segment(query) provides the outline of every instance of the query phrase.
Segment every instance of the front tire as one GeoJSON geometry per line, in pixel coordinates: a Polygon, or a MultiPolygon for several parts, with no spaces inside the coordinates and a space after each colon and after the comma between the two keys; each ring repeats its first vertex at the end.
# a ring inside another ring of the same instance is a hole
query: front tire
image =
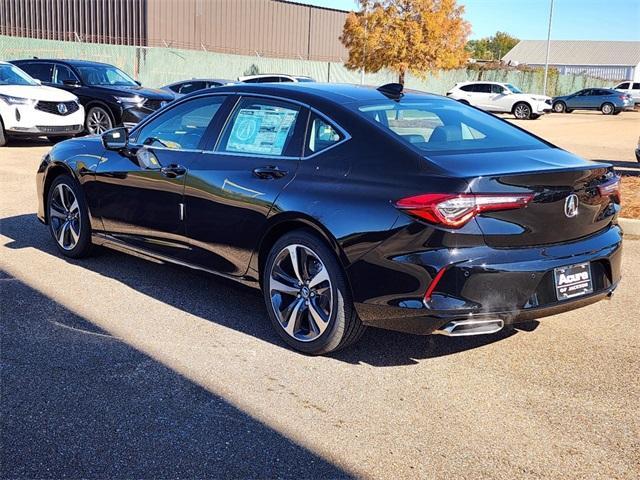
{"type": "Polygon", "coordinates": [[[85,124],[85,129],[88,134],[101,134],[113,128],[113,121],[108,111],[104,108],[100,106],[95,106],[90,108],[86,115],[85,124]]]}
{"type": "Polygon", "coordinates": [[[47,199],[47,209],[49,229],[57,248],[64,256],[72,258],[81,258],[89,255],[92,246],[91,241],[91,229],[88,208],[78,184],[73,178],[67,175],[61,175],[55,178],[48,192],[47,199]]]}
{"type": "Polygon", "coordinates": [[[355,311],[344,272],[336,257],[323,241],[307,230],[297,230],[284,235],[278,240],[271,249],[262,272],[262,289],[268,313],[274,327],[283,340],[291,347],[304,353],[315,355],[324,354],[344,348],[358,340],[366,328],[361,322],[355,311]]]}
{"type": "Polygon", "coordinates": [[[561,101],[560,101],[553,103],[553,111],[556,113],[565,113],[567,110],[567,108],[565,103],[561,101]]]}
{"type": "Polygon", "coordinates": [[[7,143],[7,137],[4,129],[4,125],[1,119],[0,120],[0,147],[2,147],[6,145],[7,143]]]}
{"type": "Polygon", "coordinates": [[[519,102],[514,105],[513,110],[513,114],[516,119],[527,120],[531,118],[532,113],[532,109],[527,103],[523,102],[519,102]]]}
{"type": "Polygon", "coordinates": [[[600,109],[601,111],[604,115],[611,115],[615,112],[615,108],[613,104],[608,102],[602,105],[600,109]]]}

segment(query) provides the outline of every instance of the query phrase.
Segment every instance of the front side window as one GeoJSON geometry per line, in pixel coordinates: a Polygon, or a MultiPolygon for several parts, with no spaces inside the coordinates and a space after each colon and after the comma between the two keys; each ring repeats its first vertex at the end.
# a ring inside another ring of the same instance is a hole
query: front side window
{"type": "Polygon", "coordinates": [[[223,152],[262,155],[277,156],[288,156],[287,146],[289,147],[294,134],[296,123],[300,113],[300,107],[283,102],[259,99],[246,98],[241,100],[232,115],[222,136],[218,150],[223,152]]]}
{"type": "Polygon", "coordinates": [[[9,64],[0,64],[0,85],[37,85],[37,82],[33,80],[30,76],[19,68],[13,65],[9,64]]]}
{"type": "Polygon", "coordinates": [[[357,106],[358,113],[389,131],[400,140],[429,155],[456,153],[543,148],[548,148],[545,143],[526,133],[490,115],[445,99],[428,98],[428,99],[403,102],[387,101],[357,106]]]}
{"type": "Polygon", "coordinates": [[[78,80],[75,74],[71,70],[71,69],[66,66],[62,65],[56,65],[54,79],[53,83],[58,84],[64,84],[65,81],[77,82],[78,80]]]}
{"type": "Polygon", "coordinates": [[[619,84],[616,88],[621,89],[629,89],[629,82],[627,82],[619,84]]]}
{"type": "Polygon", "coordinates": [[[52,82],[53,72],[53,64],[49,63],[43,63],[39,62],[37,63],[33,63],[22,65],[21,68],[31,76],[41,81],[41,82],[50,83],[52,82]]]}
{"type": "Polygon", "coordinates": [[[492,87],[492,93],[497,94],[501,94],[504,92],[504,88],[502,85],[496,84],[492,84],[491,89],[492,87]]]}
{"type": "Polygon", "coordinates": [[[313,114],[309,123],[308,136],[305,151],[305,155],[310,155],[324,150],[332,146],[341,141],[344,137],[338,130],[318,115],[313,114]]]}
{"type": "Polygon", "coordinates": [[[511,92],[515,94],[519,94],[523,93],[522,90],[511,84],[505,84],[506,88],[510,90],[511,92]]]}
{"type": "Polygon", "coordinates": [[[114,66],[97,64],[89,64],[76,67],[85,84],[93,86],[137,86],[136,82],[124,72],[114,66]]]}
{"type": "Polygon", "coordinates": [[[134,136],[133,143],[172,149],[197,149],[207,128],[213,119],[226,97],[222,96],[211,96],[187,101],[168,110],[154,119],[144,126],[134,136]]]}

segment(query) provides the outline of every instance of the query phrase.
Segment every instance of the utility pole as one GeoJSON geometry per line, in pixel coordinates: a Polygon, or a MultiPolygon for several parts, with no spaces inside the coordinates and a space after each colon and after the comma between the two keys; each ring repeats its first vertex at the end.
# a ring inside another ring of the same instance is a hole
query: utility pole
{"type": "Polygon", "coordinates": [[[551,34],[553,13],[554,0],[550,0],[550,10],[548,26],[548,31],[546,52],[545,67],[544,74],[543,95],[546,95],[548,79],[548,73],[549,63],[551,34]]]}

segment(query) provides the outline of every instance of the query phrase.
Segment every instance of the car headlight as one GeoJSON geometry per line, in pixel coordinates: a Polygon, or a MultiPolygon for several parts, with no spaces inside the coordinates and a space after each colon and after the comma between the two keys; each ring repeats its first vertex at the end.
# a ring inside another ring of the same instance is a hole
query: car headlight
{"type": "Polygon", "coordinates": [[[146,101],[146,98],[141,97],[136,95],[132,97],[116,97],[117,102],[122,104],[125,108],[130,107],[142,107],[146,101]]]}
{"type": "Polygon", "coordinates": [[[0,94],[0,100],[1,100],[10,105],[34,105],[38,101],[34,99],[20,97],[16,97],[8,95],[0,94]]]}

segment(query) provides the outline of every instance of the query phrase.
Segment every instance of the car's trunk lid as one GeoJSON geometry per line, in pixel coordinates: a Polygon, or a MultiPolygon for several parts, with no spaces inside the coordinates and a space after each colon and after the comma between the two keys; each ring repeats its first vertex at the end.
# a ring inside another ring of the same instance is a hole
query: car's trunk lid
{"type": "Polygon", "coordinates": [[[593,234],[609,225],[615,217],[617,210],[609,195],[601,196],[598,186],[609,182],[614,175],[611,165],[587,161],[559,149],[546,148],[522,151],[470,153],[460,155],[435,156],[429,159],[443,167],[449,161],[457,176],[463,176],[468,180],[472,194],[534,192],[534,199],[524,208],[483,213],[476,218],[488,245],[498,247],[514,247],[550,244],[573,240],[593,234]]]}

